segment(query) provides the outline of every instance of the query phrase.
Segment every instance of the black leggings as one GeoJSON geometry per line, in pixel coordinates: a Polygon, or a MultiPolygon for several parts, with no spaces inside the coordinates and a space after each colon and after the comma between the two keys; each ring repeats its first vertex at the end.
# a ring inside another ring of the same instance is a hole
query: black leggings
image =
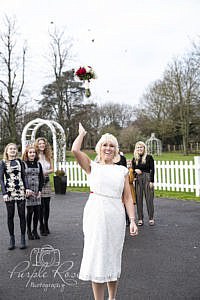
{"type": "Polygon", "coordinates": [[[32,218],[33,220],[33,231],[36,232],[37,232],[38,220],[39,220],[41,205],[33,205],[31,206],[27,206],[27,230],[30,232],[32,232],[31,226],[32,222],[32,218]]]}
{"type": "Polygon", "coordinates": [[[50,197],[47,197],[43,198],[42,196],[41,200],[41,204],[40,217],[40,227],[48,227],[48,222],[50,210],[50,197]]]}
{"type": "MultiPolygon", "coordinates": [[[[15,206],[15,200],[11,200],[13,201],[6,201],[7,213],[7,219],[8,229],[11,237],[12,236],[14,235],[14,224],[15,206]]],[[[24,235],[26,230],[26,226],[25,209],[25,200],[16,200],[18,212],[18,215],[20,220],[20,224],[21,234],[24,235]]]]}

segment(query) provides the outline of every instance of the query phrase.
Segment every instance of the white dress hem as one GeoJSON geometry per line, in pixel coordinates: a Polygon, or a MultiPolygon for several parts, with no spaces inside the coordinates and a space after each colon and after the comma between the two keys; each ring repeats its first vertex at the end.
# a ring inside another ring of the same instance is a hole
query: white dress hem
{"type": "Polygon", "coordinates": [[[118,275],[113,275],[106,277],[100,279],[100,278],[95,277],[88,275],[89,276],[84,275],[86,276],[82,275],[79,275],[79,279],[85,281],[91,281],[97,283],[103,283],[107,282],[116,281],[120,278],[120,274],[116,274],[118,275]]]}

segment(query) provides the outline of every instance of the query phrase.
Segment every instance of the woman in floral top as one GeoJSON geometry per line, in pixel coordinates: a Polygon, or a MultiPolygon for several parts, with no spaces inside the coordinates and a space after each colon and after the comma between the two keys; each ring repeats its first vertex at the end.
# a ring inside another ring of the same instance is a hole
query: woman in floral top
{"type": "Polygon", "coordinates": [[[10,246],[7,248],[12,251],[15,247],[14,225],[15,205],[15,201],[17,204],[18,214],[20,219],[21,239],[21,244],[20,249],[26,249],[25,232],[26,228],[25,209],[25,197],[29,195],[30,191],[29,190],[24,168],[21,160],[17,158],[17,148],[16,144],[10,143],[5,148],[4,152],[3,159],[0,164],[0,180],[3,196],[3,200],[5,201],[7,210],[7,218],[8,228],[10,236],[10,246]]]}
{"type": "Polygon", "coordinates": [[[39,137],[38,139],[37,137],[35,144],[36,152],[38,156],[39,160],[37,160],[41,163],[43,171],[44,179],[44,184],[42,189],[41,198],[41,202],[40,221],[40,232],[42,236],[46,236],[50,233],[49,226],[50,204],[50,200],[52,192],[51,189],[49,176],[53,171],[52,152],[51,147],[47,140],[43,137],[39,137]]]}

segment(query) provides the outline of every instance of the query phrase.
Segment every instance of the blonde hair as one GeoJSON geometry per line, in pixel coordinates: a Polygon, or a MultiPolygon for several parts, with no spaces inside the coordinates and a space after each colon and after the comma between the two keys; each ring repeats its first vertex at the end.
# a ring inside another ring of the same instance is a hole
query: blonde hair
{"type": "Polygon", "coordinates": [[[4,150],[3,156],[3,160],[8,161],[9,160],[7,152],[9,147],[12,145],[16,147],[17,152],[16,153],[16,158],[18,153],[17,145],[14,143],[10,143],[8,144],[7,144],[4,150]]]}
{"type": "Polygon", "coordinates": [[[38,155],[36,151],[35,146],[32,144],[28,144],[30,145],[27,145],[25,150],[22,156],[22,160],[24,161],[28,161],[29,160],[28,155],[28,153],[30,149],[34,149],[35,151],[35,160],[38,160],[38,155]]]}
{"type": "Polygon", "coordinates": [[[144,152],[142,156],[142,164],[145,164],[146,162],[147,151],[147,147],[145,143],[141,141],[138,141],[135,146],[134,152],[134,156],[136,164],[137,166],[139,161],[139,160],[141,156],[139,155],[136,148],[140,145],[142,145],[144,148],[144,152]]]}
{"type": "Polygon", "coordinates": [[[98,163],[101,159],[100,154],[101,150],[101,146],[105,143],[110,142],[114,145],[115,149],[115,153],[114,155],[113,162],[117,162],[119,157],[119,147],[118,142],[116,138],[116,137],[111,134],[107,133],[105,133],[100,139],[96,145],[95,150],[97,154],[96,160],[98,163]]]}
{"type": "Polygon", "coordinates": [[[42,141],[40,140],[44,141],[45,145],[44,153],[45,157],[48,162],[51,162],[52,156],[52,152],[51,147],[46,138],[42,137],[38,137],[40,138],[37,138],[34,145],[35,145],[35,147],[37,155],[39,155],[39,147],[38,145],[39,141],[42,141]]]}

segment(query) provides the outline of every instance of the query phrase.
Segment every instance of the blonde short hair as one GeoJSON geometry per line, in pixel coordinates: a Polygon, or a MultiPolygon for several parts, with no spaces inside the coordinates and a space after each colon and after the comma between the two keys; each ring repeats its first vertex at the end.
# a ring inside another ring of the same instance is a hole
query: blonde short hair
{"type": "Polygon", "coordinates": [[[100,139],[96,145],[95,150],[97,154],[96,160],[98,163],[101,159],[100,155],[101,147],[104,143],[110,142],[114,145],[115,149],[115,154],[113,160],[113,162],[117,162],[119,159],[119,147],[118,142],[115,136],[111,134],[107,133],[105,133],[100,139]]]}

